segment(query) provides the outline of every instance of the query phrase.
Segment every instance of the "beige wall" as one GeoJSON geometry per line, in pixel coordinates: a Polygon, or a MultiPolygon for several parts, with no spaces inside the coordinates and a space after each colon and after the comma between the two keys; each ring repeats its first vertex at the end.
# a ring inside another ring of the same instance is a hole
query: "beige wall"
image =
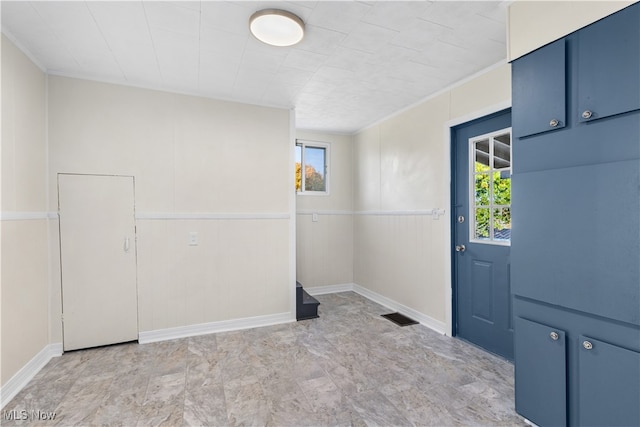
{"type": "Polygon", "coordinates": [[[50,343],[49,334],[49,275],[47,197],[46,175],[47,167],[46,122],[46,78],[44,73],[35,65],[3,35],[2,40],[1,76],[2,80],[2,117],[1,178],[2,182],[1,205],[2,209],[1,234],[1,368],[1,385],[5,383],[50,343]]]}
{"type": "Polygon", "coordinates": [[[297,139],[330,143],[330,188],[329,195],[296,195],[297,212],[296,229],[297,254],[296,256],[297,278],[307,289],[320,286],[349,284],[353,282],[353,205],[352,182],[353,146],[352,137],[347,135],[327,134],[297,130],[296,135],[297,139]],[[317,213],[318,222],[312,221],[312,213],[317,213]]]}
{"type": "Polygon", "coordinates": [[[138,295],[140,332],[241,318],[291,312],[292,279],[290,275],[291,251],[289,244],[293,168],[290,162],[291,143],[289,111],[213,100],[61,77],[49,77],[49,124],[51,209],[57,204],[56,175],[60,173],[131,175],[135,177],[138,254],[138,295]],[[189,232],[198,232],[199,246],[188,246],[189,232]]]}
{"type": "Polygon", "coordinates": [[[448,323],[450,275],[450,244],[449,141],[447,137],[448,123],[484,111],[495,105],[508,105],[510,101],[510,65],[504,64],[463,84],[442,93],[410,109],[362,131],[355,136],[354,157],[354,280],[356,284],[417,311],[443,325],[448,323]],[[436,219],[428,213],[434,209],[444,209],[446,214],[436,219]]]}
{"type": "Polygon", "coordinates": [[[618,1],[614,0],[598,1],[583,1],[579,0],[567,1],[545,1],[517,0],[508,7],[508,60],[510,61],[547,44],[636,2],[637,1],[618,1]]]}

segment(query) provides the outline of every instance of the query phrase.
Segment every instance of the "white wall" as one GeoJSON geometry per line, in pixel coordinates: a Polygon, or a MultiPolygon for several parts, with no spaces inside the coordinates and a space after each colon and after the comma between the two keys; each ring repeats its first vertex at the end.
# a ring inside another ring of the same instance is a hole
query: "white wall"
{"type": "Polygon", "coordinates": [[[1,76],[2,80],[2,117],[1,178],[2,182],[1,205],[2,213],[1,232],[1,324],[0,376],[2,386],[50,343],[49,332],[49,268],[46,170],[47,166],[46,125],[45,107],[46,75],[3,35],[2,40],[1,76]]]}
{"type": "Polygon", "coordinates": [[[510,5],[508,11],[508,60],[510,61],[569,34],[574,31],[579,29],[636,2],[638,0],[626,1],[607,0],[603,1],[545,1],[517,0],[510,5]]]}
{"type": "Polygon", "coordinates": [[[354,209],[357,213],[354,217],[354,283],[420,313],[444,331],[449,320],[450,294],[450,186],[450,150],[447,132],[449,122],[482,111],[493,105],[508,105],[510,101],[510,65],[504,64],[465,83],[444,92],[408,110],[355,134],[354,157],[354,209]],[[435,209],[445,209],[446,214],[436,219],[429,213],[435,209]]]}
{"type": "Polygon", "coordinates": [[[56,178],[58,173],[129,175],[135,176],[137,230],[139,327],[142,332],[234,319],[294,312],[290,305],[293,286],[290,265],[294,257],[289,246],[293,173],[290,157],[292,148],[288,110],[260,107],[61,77],[51,76],[49,80],[49,125],[51,210],[57,205],[56,178]],[[199,246],[188,246],[188,232],[198,232],[199,246]]]}
{"type": "Polygon", "coordinates": [[[352,154],[353,148],[352,137],[347,135],[330,134],[297,130],[296,135],[297,139],[330,143],[330,188],[329,195],[296,195],[297,213],[296,228],[297,254],[296,258],[297,270],[297,278],[306,289],[322,286],[349,284],[353,283],[353,233],[352,154]],[[312,222],[312,213],[318,214],[318,222],[312,222]]]}

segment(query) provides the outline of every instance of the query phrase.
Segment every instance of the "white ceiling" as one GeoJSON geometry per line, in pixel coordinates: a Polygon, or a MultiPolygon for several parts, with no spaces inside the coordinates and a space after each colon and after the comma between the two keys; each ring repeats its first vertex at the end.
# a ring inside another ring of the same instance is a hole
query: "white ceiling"
{"type": "Polygon", "coordinates": [[[442,89],[506,58],[506,1],[294,1],[290,2],[274,1],[71,1],[14,2],[2,0],[2,31],[50,73],[269,106],[296,108],[296,128],[347,133],[355,132],[442,89]],[[270,47],[255,40],[247,29],[251,13],[264,8],[286,9],[299,15],[306,24],[306,35],[301,43],[293,47],[270,47]]]}

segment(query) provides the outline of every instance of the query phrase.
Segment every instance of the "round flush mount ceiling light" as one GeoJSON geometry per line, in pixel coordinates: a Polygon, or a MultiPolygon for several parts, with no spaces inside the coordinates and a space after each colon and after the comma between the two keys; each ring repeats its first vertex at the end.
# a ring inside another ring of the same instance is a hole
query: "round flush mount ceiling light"
{"type": "Polygon", "coordinates": [[[254,13],[250,18],[249,23],[250,30],[253,36],[259,40],[267,44],[281,47],[293,45],[301,41],[304,36],[304,23],[299,17],[292,13],[287,11],[276,9],[265,9],[254,13]]]}

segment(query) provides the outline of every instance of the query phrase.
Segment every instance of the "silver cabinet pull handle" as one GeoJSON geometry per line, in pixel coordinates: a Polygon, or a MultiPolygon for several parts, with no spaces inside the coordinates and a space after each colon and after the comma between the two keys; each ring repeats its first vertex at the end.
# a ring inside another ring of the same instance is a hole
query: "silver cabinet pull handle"
{"type": "Polygon", "coordinates": [[[587,119],[591,118],[593,114],[591,111],[587,110],[585,110],[582,114],[582,118],[587,119]]]}
{"type": "Polygon", "coordinates": [[[593,348],[593,344],[589,341],[584,341],[582,345],[587,350],[591,350],[593,348]]]}
{"type": "Polygon", "coordinates": [[[559,334],[556,332],[554,331],[550,333],[550,338],[555,341],[557,341],[559,338],[559,334]]]}
{"type": "Polygon", "coordinates": [[[549,124],[550,127],[557,127],[559,125],[559,121],[556,119],[552,119],[549,124]]]}

